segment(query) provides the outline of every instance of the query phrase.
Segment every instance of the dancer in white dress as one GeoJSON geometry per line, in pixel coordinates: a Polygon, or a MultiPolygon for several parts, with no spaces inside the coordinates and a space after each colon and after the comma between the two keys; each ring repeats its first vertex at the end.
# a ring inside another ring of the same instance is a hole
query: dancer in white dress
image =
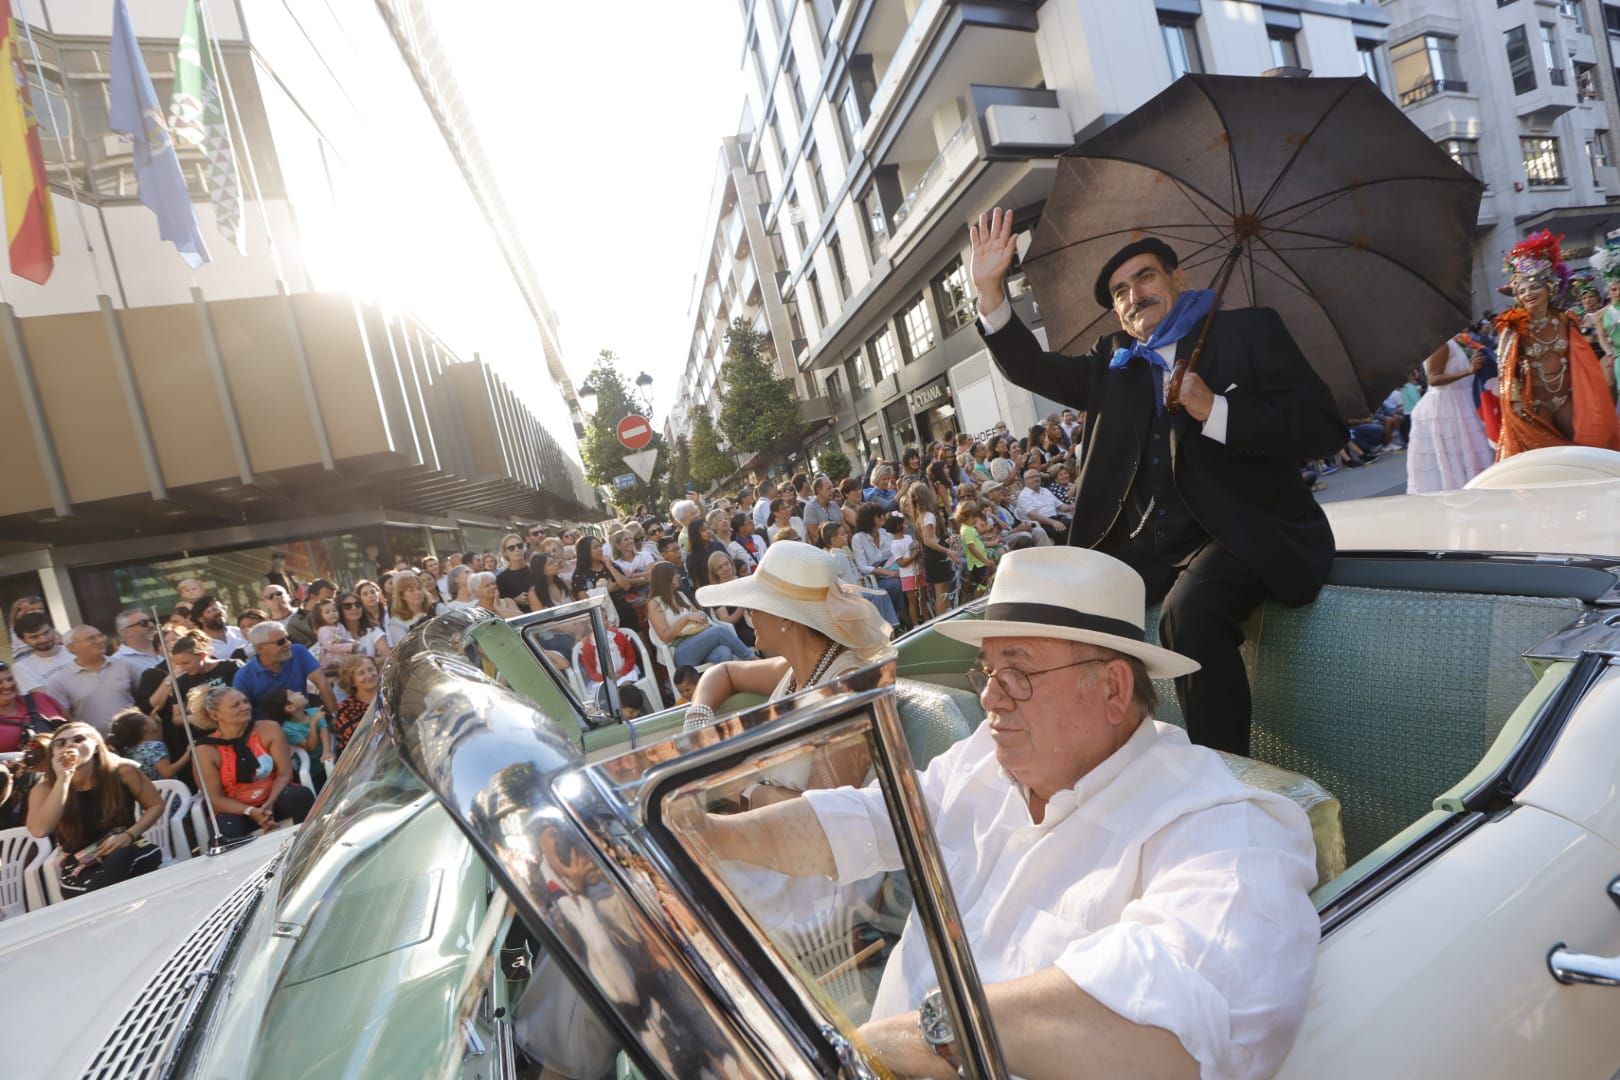
{"type": "Polygon", "coordinates": [[[1494,456],[1472,398],[1471,377],[1481,368],[1482,358],[1470,356],[1454,338],[1426,358],[1425,367],[1430,387],[1411,412],[1407,493],[1430,493],[1457,490],[1494,462],[1494,456]]]}

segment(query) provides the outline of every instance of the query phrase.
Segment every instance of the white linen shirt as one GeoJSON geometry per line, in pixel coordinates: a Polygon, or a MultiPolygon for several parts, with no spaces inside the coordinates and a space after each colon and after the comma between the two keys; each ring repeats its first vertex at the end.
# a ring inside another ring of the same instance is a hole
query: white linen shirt
{"type": "MultiPolygon", "coordinates": [[[[980,977],[988,985],[1056,967],[1093,998],[1128,1021],[1169,1029],[1199,1064],[1203,1077],[1242,1078],[1269,1076],[1281,1065],[1302,1020],[1316,963],[1319,921],[1307,893],[1315,881],[1314,845],[1305,813],[1282,796],[1243,787],[1211,750],[1192,746],[1178,727],[1147,719],[1118,751],[1048,803],[1042,823],[1033,824],[1021,789],[999,767],[987,723],[934,761],[919,779],[980,977]]],[[[881,791],[873,786],[805,792],[833,851],[840,883],[902,867],[881,791]]],[[[873,1019],[913,1010],[938,982],[915,912],[884,972],[872,1013],[873,1019]]]]}

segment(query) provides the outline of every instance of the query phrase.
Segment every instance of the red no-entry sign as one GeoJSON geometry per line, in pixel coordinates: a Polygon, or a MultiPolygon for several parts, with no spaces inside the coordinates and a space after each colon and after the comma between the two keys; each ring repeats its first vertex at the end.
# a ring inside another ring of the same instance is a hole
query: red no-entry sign
{"type": "Polygon", "coordinates": [[[617,438],[626,449],[636,451],[644,448],[652,441],[653,431],[647,419],[638,415],[632,414],[625,417],[618,422],[616,429],[617,438]]]}

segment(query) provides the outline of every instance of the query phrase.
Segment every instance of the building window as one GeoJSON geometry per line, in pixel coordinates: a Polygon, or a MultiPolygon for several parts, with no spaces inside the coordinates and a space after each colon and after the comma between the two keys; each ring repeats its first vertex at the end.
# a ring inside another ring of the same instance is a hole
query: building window
{"type": "Polygon", "coordinates": [[[1554,86],[1566,86],[1566,75],[1557,51],[1556,28],[1552,23],[1540,23],[1540,35],[1544,60],[1548,73],[1550,84],[1554,86]]]}
{"type": "Polygon", "coordinates": [[[861,220],[874,260],[886,253],[888,234],[887,219],[877,187],[874,183],[860,199],[861,220]]]}
{"type": "Polygon", "coordinates": [[[818,147],[812,143],[806,153],[806,160],[810,171],[817,200],[817,214],[824,214],[828,205],[828,195],[821,166],[818,147]]]}
{"type": "Polygon", "coordinates": [[[845,137],[848,156],[853,157],[858,144],[859,134],[864,124],[863,108],[853,83],[845,89],[839,103],[839,114],[841,126],[845,137]]]}
{"type": "Polygon", "coordinates": [[[796,109],[796,118],[802,123],[804,119],[806,108],[804,94],[795,57],[790,49],[787,55],[784,67],[784,76],[788,84],[796,109]]]}
{"type": "Polygon", "coordinates": [[[845,404],[840,371],[834,370],[827,375],[825,384],[827,396],[832,407],[840,408],[845,404]]]}
{"type": "Polygon", "coordinates": [[[845,370],[852,393],[857,386],[863,390],[869,390],[873,388],[874,384],[869,368],[861,352],[857,351],[845,361],[845,370]]]}
{"type": "Polygon", "coordinates": [[[935,346],[935,337],[923,294],[919,293],[902,312],[900,321],[904,331],[903,346],[907,362],[913,361],[935,346]]]}
{"type": "Polygon", "coordinates": [[[1575,81],[1578,99],[1582,101],[1601,100],[1601,79],[1596,75],[1596,65],[1575,63],[1575,81]]]}
{"type": "Polygon", "coordinates": [[[1455,161],[1477,179],[1484,180],[1479,154],[1477,140],[1453,138],[1441,141],[1439,145],[1455,161]]]}
{"type": "Polygon", "coordinates": [[[785,305],[787,309],[793,338],[797,341],[807,339],[798,302],[794,300],[789,302],[785,305]]]}
{"type": "Polygon", "coordinates": [[[971,323],[974,317],[974,302],[970,289],[967,269],[958,256],[938,275],[931,280],[931,287],[947,335],[971,323]]]}
{"type": "Polygon", "coordinates": [[[1620,7],[1605,2],[1602,7],[1603,11],[1605,27],[1609,35],[1620,36],[1620,7]]]}
{"type": "Polygon", "coordinates": [[[844,254],[842,250],[841,239],[835,234],[831,234],[825,243],[835,274],[835,280],[839,296],[841,301],[847,301],[851,291],[844,254]]]}
{"type": "Polygon", "coordinates": [[[892,326],[886,324],[879,332],[867,340],[866,347],[872,359],[872,365],[878,373],[878,378],[885,378],[897,374],[899,367],[897,344],[892,326]]]}
{"type": "Polygon", "coordinates": [[[1168,57],[1172,80],[1188,73],[1200,73],[1205,70],[1197,38],[1197,19],[1173,19],[1161,13],[1160,18],[1161,31],[1168,57]]]}
{"type": "Polygon", "coordinates": [[[1535,65],[1525,26],[1520,25],[1511,28],[1504,33],[1506,53],[1516,94],[1523,94],[1536,89],[1535,65]]]}
{"type": "Polygon", "coordinates": [[[804,285],[808,290],[816,317],[818,331],[827,324],[827,316],[818,281],[816,271],[812,271],[804,278],[804,285]]]}
{"type": "Polygon", "coordinates": [[[785,175],[787,166],[787,153],[786,144],[783,139],[781,131],[777,112],[773,109],[770,113],[767,123],[771,133],[772,139],[780,169],[785,175]]]}
{"type": "Polygon", "coordinates": [[[1441,92],[1467,92],[1468,84],[1462,80],[1455,38],[1439,35],[1425,35],[1402,42],[1390,48],[1390,56],[1397,93],[1402,105],[1410,105],[1441,92]]]}
{"type": "Polygon", "coordinates": [[[1302,67],[1295,31],[1289,28],[1275,27],[1268,27],[1268,38],[1273,67],[1302,67]]]}
{"type": "Polygon", "coordinates": [[[1572,19],[1575,30],[1580,33],[1587,33],[1584,21],[1581,0],[1558,0],[1558,7],[1561,14],[1572,19]]]}
{"type": "Polygon", "coordinates": [[[803,212],[798,200],[796,189],[790,189],[786,197],[788,219],[794,230],[801,256],[808,247],[808,237],[803,212]]]}
{"type": "Polygon", "coordinates": [[[1528,184],[1532,187],[1554,187],[1568,185],[1560,157],[1557,139],[1550,137],[1520,137],[1521,153],[1528,184]]]}
{"type": "Polygon", "coordinates": [[[1380,46],[1378,42],[1367,40],[1358,39],[1357,44],[1358,55],[1364,75],[1381,90],[1386,89],[1380,61],[1380,46]]]}
{"type": "Polygon", "coordinates": [[[1599,170],[1607,167],[1611,164],[1608,131],[1599,130],[1593,132],[1592,137],[1586,141],[1586,151],[1591,172],[1593,186],[1602,188],[1602,182],[1599,170]]]}

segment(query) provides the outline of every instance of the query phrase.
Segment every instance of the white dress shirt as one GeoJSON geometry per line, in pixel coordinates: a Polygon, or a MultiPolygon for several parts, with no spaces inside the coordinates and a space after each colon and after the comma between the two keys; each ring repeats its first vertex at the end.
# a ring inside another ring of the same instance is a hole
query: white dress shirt
{"type": "MultiPolygon", "coordinates": [[[[1056,967],[1095,1000],[1127,1020],[1172,1031],[1207,1077],[1269,1077],[1284,1060],[1304,1015],[1316,963],[1319,922],[1308,894],[1315,880],[1315,854],[1305,813],[1283,796],[1244,787],[1211,750],[1192,746],[1181,728],[1145,719],[1122,748],[1048,803],[1041,824],[1033,824],[1022,790],[1000,769],[987,723],[931,763],[918,777],[981,980],[988,985],[1056,967]]],[[[902,867],[881,792],[875,786],[806,792],[833,852],[839,883],[902,867]]],[[[875,1019],[915,1009],[938,981],[915,913],[882,977],[872,1015],[875,1019]]]]}
{"type": "Polygon", "coordinates": [[[148,653],[133,649],[127,644],[121,644],[118,650],[113,654],[113,658],[125,661],[135,667],[138,671],[143,672],[164,663],[164,656],[160,653],[148,653]]]}
{"type": "MultiPolygon", "coordinates": [[[[1226,439],[1228,404],[1224,394],[1214,394],[1210,414],[1202,424],[1201,431],[1203,435],[1225,445],[1226,439]]],[[[1014,314],[1010,301],[1004,297],[1000,306],[989,314],[980,317],[981,326],[986,334],[998,332],[1009,323],[1014,314]]],[[[1170,369],[1174,369],[1176,342],[1155,349],[1170,369]]],[[[1167,395],[1170,382],[1168,376],[1164,381],[1163,393],[1167,395]]]]}
{"type": "Polygon", "coordinates": [[[1062,512],[1060,503],[1054,494],[1043,487],[1032,489],[1024,486],[1019,492],[1016,502],[1018,513],[1027,520],[1034,520],[1031,515],[1036,514],[1048,519],[1056,519],[1062,512]]]}

